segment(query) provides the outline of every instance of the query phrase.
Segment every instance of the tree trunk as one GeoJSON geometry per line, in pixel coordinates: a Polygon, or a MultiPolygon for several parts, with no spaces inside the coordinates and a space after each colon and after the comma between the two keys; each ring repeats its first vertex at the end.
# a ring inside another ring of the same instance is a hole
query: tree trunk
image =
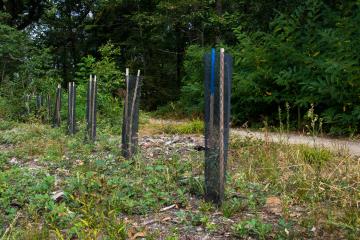
{"type": "Polygon", "coordinates": [[[176,34],[176,85],[176,90],[179,92],[181,84],[181,76],[183,57],[183,52],[184,50],[183,41],[184,43],[181,30],[179,26],[176,26],[175,30],[176,34]]]}
{"type": "Polygon", "coordinates": [[[299,105],[297,108],[297,119],[298,117],[297,122],[297,124],[298,126],[297,125],[298,131],[300,131],[301,125],[301,111],[299,105]]]}
{"type": "Polygon", "coordinates": [[[216,11],[219,16],[222,14],[222,0],[217,0],[216,3],[216,11]]]}
{"type": "Polygon", "coordinates": [[[4,61],[3,66],[1,77],[1,82],[3,82],[5,77],[5,71],[6,65],[6,61],[4,61]]]}
{"type": "MultiPolygon", "coordinates": [[[[216,0],[216,12],[218,16],[221,16],[222,14],[222,0],[216,0]]],[[[216,38],[215,40],[216,44],[219,44],[221,40],[221,36],[220,36],[221,34],[220,27],[216,27],[216,38]]]]}

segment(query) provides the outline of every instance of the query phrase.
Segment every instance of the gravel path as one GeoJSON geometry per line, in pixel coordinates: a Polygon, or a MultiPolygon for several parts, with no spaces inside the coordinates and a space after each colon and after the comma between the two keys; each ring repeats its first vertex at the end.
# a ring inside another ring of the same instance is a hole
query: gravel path
{"type": "MultiPolygon", "coordinates": [[[[326,148],[333,152],[338,153],[344,155],[348,154],[352,156],[360,156],[360,141],[354,141],[343,139],[337,139],[322,137],[314,137],[305,135],[295,134],[288,134],[284,133],[282,134],[271,132],[250,131],[246,129],[236,128],[231,128],[231,135],[236,136],[245,137],[249,137],[263,140],[267,141],[294,144],[302,144],[310,146],[326,148]]],[[[167,124],[180,124],[186,122],[182,120],[179,121],[175,120],[169,120],[151,119],[150,121],[154,123],[167,124]]]]}
{"type": "Polygon", "coordinates": [[[336,153],[347,154],[354,156],[360,156],[360,141],[353,141],[342,139],[335,139],[320,137],[315,137],[302,135],[292,134],[282,134],[270,132],[265,133],[265,132],[252,131],[241,129],[231,129],[231,134],[236,136],[245,137],[249,137],[263,140],[267,140],[273,142],[279,142],[293,144],[302,144],[317,147],[321,147],[326,148],[336,153]]]}

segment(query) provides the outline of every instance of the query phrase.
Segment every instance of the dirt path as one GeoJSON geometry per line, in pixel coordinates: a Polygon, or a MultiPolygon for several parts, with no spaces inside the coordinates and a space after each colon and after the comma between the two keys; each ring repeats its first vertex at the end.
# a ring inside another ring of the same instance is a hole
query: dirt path
{"type": "Polygon", "coordinates": [[[282,134],[270,132],[265,133],[265,132],[252,131],[241,129],[231,129],[231,134],[242,137],[249,137],[263,140],[267,140],[273,142],[279,142],[293,144],[302,144],[310,146],[326,148],[336,153],[347,154],[354,156],[360,156],[360,141],[353,141],[342,139],[335,139],[320,137],[316,137],[308,136],[293,134],[285,134],[287,133],[282,134]]]}
{"type": "MultiPolygon", "coordinates": [[[[267,141],[294,144],[302,144],[315,147],[320,147],[329,149],[333,152],[338,153],[344,155],[348,154],[352,156],[360,156],[360,141],[354,141],[343,139],[337,139],[322,137],[315,137],[297,134],[288,134],[284,133],[282,134],[271,132],[250,131],[250,130],[238,128],[232,128],[230,132],[232,136],[233,135],[243,137],[249,137],[263,140],[267,141]]],[[[170,120],[150,119],[150,123],[165,124],[181,124],[187,121],[181,120],[170,120]]]]}

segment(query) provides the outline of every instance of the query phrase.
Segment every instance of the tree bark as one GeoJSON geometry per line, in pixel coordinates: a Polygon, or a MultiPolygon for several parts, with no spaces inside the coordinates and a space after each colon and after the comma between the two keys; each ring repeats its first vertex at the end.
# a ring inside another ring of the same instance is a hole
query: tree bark
{"type": "MultiPolygon", "coordinates": [[[[216,0],[216,12],[218,16],[221,16],[222,14],[222,0],[216,0]]],[[[221,36],[220,38],[221,33],[219,25],[217,28],[216,26],[216,37],[215,41],[217,45],[218,44],[221,42],[221,36]]]]}
{"type": "Polygon", "coordinates": [[[181,85],[181,76],[182,68],[183,56],[184,48],[183,43],[184,41],[180,26],[176,26],[175,30],[176,34],[176,76],[177,90],[179,90],[181,85]]]}
{"type": "Polygon", "coordinates": [[[216,11],[219,16],[222,14],[222,0],[217,0],[216,3],[216,11]]]}
{"type": "Polygon", "coordinates": [[[5,77],[6,62],[7,61],[4,61],[3,66],[1,77],[1,82],[3,82],[5,77]]]}

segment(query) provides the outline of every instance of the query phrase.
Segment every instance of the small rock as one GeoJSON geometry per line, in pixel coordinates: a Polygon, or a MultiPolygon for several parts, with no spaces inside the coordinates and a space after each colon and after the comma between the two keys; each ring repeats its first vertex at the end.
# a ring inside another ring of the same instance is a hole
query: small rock
{"type": "Polygon", "coordinates": [[[55,191],[57,192],[53,192],[53,194],[52,199],[56,202],[58,202],[62,200],[64,196],[64,192],[62,191],[55,191]]]}
{"type": "Polygon", "coordinates": [[[78,159],[78,160],[75,161],[76,165],[81,166],[85,163],[83,161],[78,159]]]}
{"type": "Polygon", "coordinates": [[[179,136],[175,136],[172,141],[172,143],[176,143],[180,141],[180,137],[179,136]]]}
{"type": "Polygon", "coordinates": [[[9,163],[14,164],[18,164],[19,163],[15,157],[11,158],[11,160],[9,162],[9,163]]]}

